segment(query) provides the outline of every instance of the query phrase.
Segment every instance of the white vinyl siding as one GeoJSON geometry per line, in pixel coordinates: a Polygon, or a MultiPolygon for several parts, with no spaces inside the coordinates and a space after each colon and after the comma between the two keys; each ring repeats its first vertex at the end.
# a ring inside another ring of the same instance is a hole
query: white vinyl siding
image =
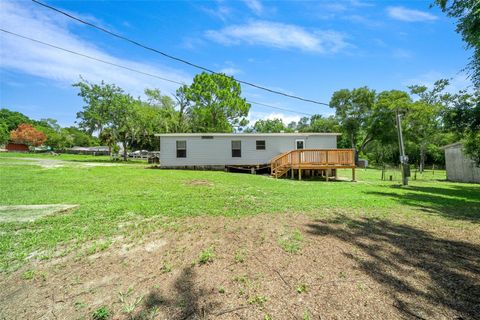
{"type": "Polygon", "coordinates": [[[325,149],[333,149],[337,148],[337,136],[335,135],[276,135],[263,135],[259,134],[245,135],[214,135],[213,138],[202,139],[201,135],[178,135],[160,135],[160,165],[169,167],[180,166],[192,166],[213,165],[217,166],[232,165],[248,165],[267,164],[271,159],[280,154],[296,148],[296,140],[303,139],[305,142],[304,148],[325,149]],[[176,141],[181,140],[186,141],[187,151],[187,158],[176,158],[176,141]],[[241,141],[241,157],[232,157],[232,141],[241,141]],[[257,150],[257,140],[265,140],[266,150],[257,150]]]}

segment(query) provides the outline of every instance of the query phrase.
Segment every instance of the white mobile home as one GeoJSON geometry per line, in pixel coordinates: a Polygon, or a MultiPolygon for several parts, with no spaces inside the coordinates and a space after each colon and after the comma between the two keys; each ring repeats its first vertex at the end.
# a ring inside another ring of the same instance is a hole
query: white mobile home
{"type": "Polygon", "coordinates": [[[167,168],[198,168],[221,169],[230,166],[259,166],[268,164],[274,157],[289,151],[299,149],[337,149],[337,133],[277,133],[259,134],[255,133],[243,134],[215,133],[179,133],[175,134],[158,134],[160,141],[160,166],[167,168]]]}

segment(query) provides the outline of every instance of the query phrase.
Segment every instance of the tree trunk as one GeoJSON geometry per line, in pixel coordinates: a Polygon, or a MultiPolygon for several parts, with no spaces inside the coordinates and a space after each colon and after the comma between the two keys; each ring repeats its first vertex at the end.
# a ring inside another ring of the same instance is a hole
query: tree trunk
{"type": "Polygon", "coordinates": [[[425,147],[423,143],[420,146],[420,162],[419,169],[420,173],[423,173],[424,169],[425,161],[425,147]]]}
{"type": "Polygon", "coordinates": [[[125,140],[122,142],[123,148],[123,155],[124,161],[127,161],[128,159],[127,148],[127,144],[125,140]]]}

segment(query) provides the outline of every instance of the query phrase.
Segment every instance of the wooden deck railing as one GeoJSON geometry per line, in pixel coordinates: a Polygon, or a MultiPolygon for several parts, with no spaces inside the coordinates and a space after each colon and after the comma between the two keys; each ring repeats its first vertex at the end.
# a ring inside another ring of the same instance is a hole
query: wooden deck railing
{"type": "Polygon", "coordinates": [[[301,149],[297,150],[292,150],[282,154],[274,158],[270,161],[271,169],[272,174],[278,175],[276,173],[290,169],[310,169],[319,168],[317,169],[326,168],[339,168],[343,167],[350,168],[355,168],[355,158],[354,149],[301,149]]]}

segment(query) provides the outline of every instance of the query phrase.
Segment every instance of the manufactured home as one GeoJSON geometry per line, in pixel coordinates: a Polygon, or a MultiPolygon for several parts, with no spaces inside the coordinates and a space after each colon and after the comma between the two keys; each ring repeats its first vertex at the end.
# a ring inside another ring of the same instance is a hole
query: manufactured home
{"type": "Polygon", "coordinates": [[[176,133],[174,134],[157,134],[160,140],[160,167],[167,168],[203,169],[219,170],[235,168],[254,171],[258,169],[267,168],[277,177],[284,175],[290,171],[293,177],[294,171],[301,177],[301,170],[325,170],[335,169],[339,166],[354,168],[354,154],[352,149],[337,149],[337,137],[341,134],[335,133],[237,133],[176,133]]]}

